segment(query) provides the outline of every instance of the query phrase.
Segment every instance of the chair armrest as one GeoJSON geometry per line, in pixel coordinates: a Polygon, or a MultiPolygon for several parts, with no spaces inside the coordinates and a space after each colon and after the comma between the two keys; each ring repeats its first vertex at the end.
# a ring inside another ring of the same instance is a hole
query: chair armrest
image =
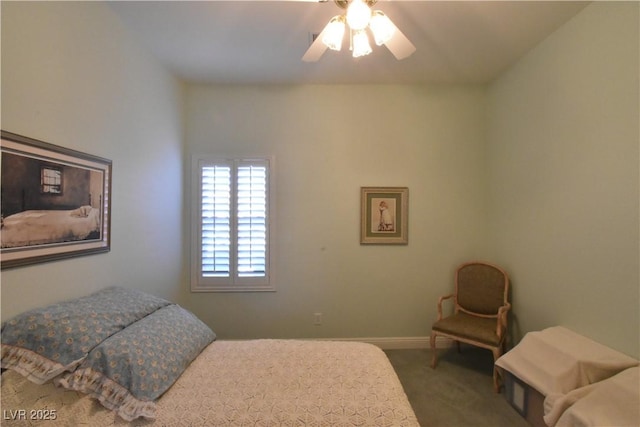
{"type": "Polygon", "coordinates": [[[456,294],[451,294],[449,295],[441,296],[438,301],[437,307],[438,311],[438,316],[437,320],[442,320],[443,316],[442,315],[442,304],[445,300],[453,298],[455,295],[456,294]]]}
{"type": "Polygon", "coordinates": [[[498,319],[496,333],[501,338],[506,330],[507,326],[507,315],[510,310],[511,306],[510,302],[506,302],[505,305],[501,306],[498,311],[497,318],[498,319]]]}

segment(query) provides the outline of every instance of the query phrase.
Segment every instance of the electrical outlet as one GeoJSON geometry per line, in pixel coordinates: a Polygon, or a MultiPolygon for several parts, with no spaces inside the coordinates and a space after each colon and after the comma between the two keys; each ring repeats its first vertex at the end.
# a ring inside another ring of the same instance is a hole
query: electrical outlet
{"type": "Polygon", "coordinates": [[[314,325],[318,326],[322,325],[322,314],[321,312],[317,312],[315,313],[314,314],[314,325]]]}

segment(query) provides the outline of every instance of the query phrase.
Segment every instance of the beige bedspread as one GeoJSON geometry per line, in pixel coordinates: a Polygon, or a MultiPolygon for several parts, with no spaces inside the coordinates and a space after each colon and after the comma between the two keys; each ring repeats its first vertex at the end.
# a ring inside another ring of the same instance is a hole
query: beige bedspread
{"type": "Polygon", "coordinates": [[[266,426],[413,426],[419,425],[398,378],[386,356],[379,348],[365,343],[292,340],[250,340],[246,341],[217,341],[208,346],[192,363],[177,381],[158,401],[157,419],[126,423],[94,400],[77,393],[56,388],[53,384],[35,385],[12,371],[2,375],[2,410],[5,416],[1,425],[92,426],[122,425],[187,426],[238,426],[243,425],[266,426]],[[47,410],[55,416],[55,420],[42,421],[34,419],[46,414],[37,410],[47,410]],[[25,409],[25,419],[18,420],[15,411],[25,409]]]}
{"type": "Polygon", "coordinates": [[[88,206],[83,206],[73,210],[28,210],[4,218],[1,234],[2,248],[9,248],[75,241],[86,239],[91,233],[100,231],[100,219],[99,210],[88,206]]]}

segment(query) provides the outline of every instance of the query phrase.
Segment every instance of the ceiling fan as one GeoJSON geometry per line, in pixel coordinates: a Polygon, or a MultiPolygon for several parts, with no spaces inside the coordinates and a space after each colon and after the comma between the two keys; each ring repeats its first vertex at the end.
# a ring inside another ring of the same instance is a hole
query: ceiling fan
{"type": "Polygon", "coordinates": [[[404,59],[412,54],[417,49],[381,10],[372,10],[372,6],[377,3],[377,0],[334,0],[337,6],[343,9],[345,13],[332,18],[313,42],[302,58],[306,62],[317,62],[327,49],[340,51],[346,34],[349,40],[349,44],[353,57],[365,56],[372,52],[369,40],[369,33],[373,36],[374,41],[378,46],[385,45],[398,60],[404,59]]]}

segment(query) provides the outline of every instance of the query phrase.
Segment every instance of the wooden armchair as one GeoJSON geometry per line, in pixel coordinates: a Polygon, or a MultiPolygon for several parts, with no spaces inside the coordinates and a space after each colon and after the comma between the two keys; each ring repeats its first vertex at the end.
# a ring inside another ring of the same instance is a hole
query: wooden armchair
{"type": "MultiPolygon", "coordinates": [[[[488,349],[493,352],[494,362],[503,354],[507,329],[507,314],[511,307],[508,298],[509,281],[507,273],[498,266],[482,262],[469,262],[461,265],[457,268],[455,276],[455,290],[453,294],[440,297],[438,303],[438,318],[432,327],[430,342],[432,357],[431,367],[435,369],[437,361],[437,354],[435,344],[437,336],[447,337],[456,341],[459,348],[461,342],[488,349]],[[444,301],[453,299],[454,313],[450,316],[443,318],[442,306],[444,301]]],[[[500,383],[497,370],[494,364],[493,374],[494,388],[496,392],[500,392],[500,383]]]]}

